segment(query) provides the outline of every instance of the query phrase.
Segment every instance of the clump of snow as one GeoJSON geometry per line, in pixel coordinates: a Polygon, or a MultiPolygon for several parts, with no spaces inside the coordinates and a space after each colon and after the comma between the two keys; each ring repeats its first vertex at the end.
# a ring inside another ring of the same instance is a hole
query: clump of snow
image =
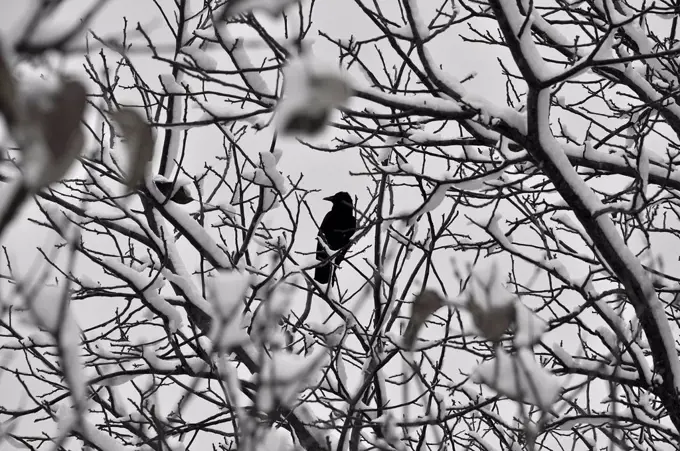
{"type": "Polygon", "coordinates": [[[279,284],[273,291],[272,295],[261,303],[256,309],[250,322],[251,328],[251,336],[254,342],[259,342],[265,340],[271,342],[274,338],[278,340],[283,338],[283,331],[279,324],[279,320],[289,312],[290,298],[294,295],[289,288],[279,284]]]}
{"type": "Polygon", "coordinates": [[[422,130],[416,130],[408,132],[408,139],[414,143],[419,144],[424,144],[432,141],[436,141],[440,138],[436,134],[422,130]]]}
{"type": "Polygon", "coordinates": [[[115,363],[99,365],[97,367],[103,378],[98,383],[98,385],[112,387],[121,385],[130,381],[139,376],[139,373],[133,373],[129,370],[135,369],[139,369],[142,367],[146,367],[146,365],[135,365],[131,362],[121,362],[119,363],[115,363]]]}
{"type": "Polygon", "coordinates": [[[146,301],[167,318],[170,330],[174,332],[182,325],[182,318],[177,309],[165,300],[159,293],[159,291],[165,283],[165,279],[159,276],[153,277],[149,277],[122,263],[112,258],[108,258],[102,261],[108,268],[126,280],[135,291],[141,294],[146,301]]]}
{"type": "MultiPolygon", "coordinates": [[[[425,202],[415,207],[406,207],[396,211],[394,216],[397,218],[403,218],[406,226],[414,226],[422,216],[436,209],[444,200],[451,184],[441,183],[430,191],[426,196],[425,202]]],[[[391,226],[393,222],[390,221],[383,224],[387,226],[391,226]]],[[[383,167],[384,170],[387,167],[383,167]]]]}
{"type": "Polygon", "coordinates": [[[411,17],[412,21],[411,26],[414,27],[419,38],[422,39],[426,38],[429,34],[429,28],[427,24],[421,14],[417,0],[408,0],[409,9],[411,13],[411,17]]]}
{"type": "Polygon", "coordinates": [[[575,362],[571,355],[561,346],[556,343],[552,345],[552,350],[556,356],[565,366],[570,367],[576,367],[575,362]]]}
{"type": "Polygon", "coordinates": [[[168,94],[183,94],[186,92],[183,88],[175,79],[171,74],[160,74],[159,78],[163,87],[168,94]]]}
{"type": "Polygon", "coordinates": [[[198,47],[194,45],[189,47],[183,47],[181,51],[190,58],[191,61],[200,69],[207,71],[211,71],[216,69],[217,65],[217,61],[205,51],[198,47]]]}
{"type": "Polygon", "coordinates": [[[552,270],[565,280],[570,281],[570,276],[569,272],[563,263],[557,258],[549,259],[547,253],[542,262],[546,269],[552,270]]]}
{"type": "Polygon", "coordinates": [[[262,209],[266,212],[275,208],[280,204],[279,197],[287,194],[287,189],[284,176],[278,169],[277,164],[281,157],[282,153],[278,148],[274,153],[267,151],[260,152],[260,168],[256,168],[254,171],[245,171],[242,175],[244,179],[263,187],[262,209]]]}
{"type": "Polygon", "coordinates": [[[493,258],[486,261],[481,262],[473,268],[468,282],[464,290],[456,298],[446,301],[447,305],[456,307],[469,314],[474,332],[487,339],[495,342],[500,340],[503,335],[514,324],[514,342],[516,347],[530,347],[539,341],[547,328],[547,324],[534,312],[523,304],[517,295],[509,291],[505,286],[500,276],[502,267],[498,259],[493,258]]]}
{"type": "Polygon", "coordinates": [[[497,213],[491,219],[487,227],[488,232],[506,249],[512,251],[516,251],[516,249],[510,238],[505,235],[500,229],[499,222],[503,216],[497,213]]]}
{"type": "Polygon", "coordinates": [[[205,40],[212,41],[216,40],[216,37],[214,29],[212,26],[208,26],[205,28],[198,28],[192,33],[196,36],[205,40]]]}
{"type": "Polygon", "coordinates": [[[385,146],[379,150],[376,159],[377,163],[381,164],[386,162],[389,161],[392,151],[393,148],[390,146],[385,146]]]}
{"type": "Polygon", "coordinates": [[[199,101],[196,99],[191,99],[196,103],[198,108],[203,112],[197,120],[212,122],[216,120],[221,122],[224,121],[235,121],[237,120],[246,122],[254,126],[257,124],[258,119],[261,119],[263,115],[256,114],[255,109],[246,109],[243,105],[234,103],[228,101],[216,100],[199,101]]]}

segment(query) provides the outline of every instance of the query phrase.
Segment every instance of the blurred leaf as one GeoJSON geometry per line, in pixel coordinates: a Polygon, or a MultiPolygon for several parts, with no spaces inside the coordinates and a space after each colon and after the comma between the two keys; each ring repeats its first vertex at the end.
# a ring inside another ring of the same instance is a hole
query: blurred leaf
{"type": "Polygon", "coordinates": [[[26,160],[24,164],[27,176],[27,182],[34,187],[43,187],[59,180],[65,175],[80,152],[84,143],[84,136],[80,129],[80,125],[86,105],[87,93],[84,86],[76,79],[64,78],[58,88],[49,94],[32,96],[27,99],[25,105],[25,114],[22,118],[22,127],[27,131],[36,131],[42,135],[44,146],[38,145],[29,145],[26,149],[26,160]]]}
{"type": "Polygon", "coordinates": [[[33,103],[30,108],[29,120],[38,118],[47,147],[55,161],[63,161],[71,156],[69,151],[79,140],[82,145],[83,137],[77,138],[77,133],[86,106],[87,94],[83,85],[76,80],[66,79],[63,83],[61,89],[54,94],[50,107],[46,108],[33,103]],[[72,142],[75,137],[76,143],[72,142]]]}
{"type": "Polygon", "coordinates": [[[317,58],[309,52],[298,57],[292,57],[282,69],[284,79],[282,96],[277,105],[278,127],[283,135],[295,135],[300,134],[315,135],[322,131],[333,111],[341,106],[352,96],[354,92],[346,72],[335,65],[317,58]]]}
{"type": "Polygon", "coordinates": [[[444,301],[438,293],[432,290],[423,290],[415,299],[412,305],[411,315],[405,331],[403,344],[408,349],[412,349],[418,334],[419,330],[429,317],[434,312],[444,305],[444,301]]]}
{"type": "Polygon", "coordinates": [[[300,134],[315,135],[320,133],[324,127],[330,114],[330,110],[316,111],[303,110],[292,112],[288,115],[282,126],[282,132],[285,134],[295,135],[300,134]]]}
{"type": "Polygon", "coordinates": [[[341,105],[352,96],[354,92],[343,72],[339,71],[336,73],[316,73],[312,72],[308,74],[308,83],[310,88],[315,91],[317,95],[321,97],[319,100],[329,105],[341,105]]]}
{"type": "Polygon", "coordinates": [[[9,68],[2,49],[2,44],[0,41],[0,112],[5,118],[8,125],[12,125],[17,121],[16,104],[16,87],[14,78],[9,68]]]}
{"type": "Polygon", "coordinates": [[[288,6],[295,3],[299,3],[300,0],[228,0],[222,15],[222,19],[225,20],[236,15],[249,13],[255,11],[264,11],[273,17],[277,16],[283,12],[288,6]]]}
{"type": "Polygon", "coordinates": [[[479,302],[473,298],[469,298],[467,305],[468,310],[472,317],[474,324],[481,333],[483,337],[494,342],[499,341],[502,336],[515,320],[515,302],[483,307],[479,302]]]}
{"type": "Polygon", "coordinates": [[[3,187],[2,196],[0,196],[0,237],[20,210],[23,204],[29,197],[31,192],[28,186],[20,180],[9,183],[7,187],[3,187]]]}
{"type": "Polygon", "coordinates": [[[144,118],[136,110],[129,108],[123,108],[118,111],[112,113],[111,115],[115,122],[120,126],[122,135],[125,140],[130,153],[128,174],[126,180],[127,189],[133,190],[143,180],[148,165],[153,157],[154,145],[154,136],[151,128],[144,118]]]}

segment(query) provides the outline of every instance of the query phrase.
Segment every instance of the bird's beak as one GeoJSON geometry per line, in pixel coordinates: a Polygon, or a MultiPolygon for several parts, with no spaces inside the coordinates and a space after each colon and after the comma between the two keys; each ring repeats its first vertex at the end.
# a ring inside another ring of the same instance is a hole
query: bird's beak
{"type": "Polygon", "coordinates": [[[333,202],[334,198],[333,200],[333,196],[329,196],[331,197],[327,197],[322,200],[324,200],[328,201],[333,202]]]}

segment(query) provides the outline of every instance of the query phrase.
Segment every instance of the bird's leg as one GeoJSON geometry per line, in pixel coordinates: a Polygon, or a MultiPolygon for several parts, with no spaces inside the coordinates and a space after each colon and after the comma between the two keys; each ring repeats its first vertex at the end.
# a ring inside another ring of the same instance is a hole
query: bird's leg
{"type": "MultiPolygon", "coordinates": [[[[332,261],[331,260],[330,271],[331,271],[330,276],[329,287],[333,285],[334,284],[338,285],[338,282],[336,276],[336,268],[337,268],[336,264],[332,261]]],[[[338,288],[339,290],[339,285],[338,288]]]]}

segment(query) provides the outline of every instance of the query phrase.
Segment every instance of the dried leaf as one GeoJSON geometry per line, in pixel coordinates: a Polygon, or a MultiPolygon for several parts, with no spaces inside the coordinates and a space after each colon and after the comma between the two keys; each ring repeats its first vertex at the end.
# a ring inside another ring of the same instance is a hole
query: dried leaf
{"type": "Polygon", "coordinates": [[[187,204],[194,200],[191,196],[187,188],[183,186],[175,193],[171,199],[174,202],[180,204],[187,204]]]}
{"type": "Polygon", "coordinates": [[[505,286],[500,276],[502,270],[498,260],[492,259],[486,263],[476,266],[464,291],[460,297],[462,302],[469,312],[480,336],[495,342],[499,341],[506,330],[515,322],[516,312],[517,295],[509,291],[505,286]]]}
{"type": "Polygon", "coordinates": [[[51,108],[33,110],[38,117],[45,142],[55,161],[61,161],[69,156],[69,151],[73,146],[73,138],[79,128],[86,105],[87,95],[85,88],[79,81],[68,79],[63,82],[60,90],[56,92],[51,104],[51,108]]]}
{"type": "Polygon", "coordinates": [[[0,112],[5,118],[8,125],[12,126],[17,121],[16,102],[16,86],[14,78],[10,70],[2,50],[2,44],[0,41],[0,112]]]}
{"type": "Polygon", "coordinates": [[[154,136],[151,128],[144,118],[135,110],[128,108],[123,108],[111,114],[116,123],[120,126],[122,134],[127,144],[128,150],[130,154],[128,174],[126,180],[126,185],[130,190],[135,189],[138,184],[143,180],[148,164],[153,157],[154,145],[154,136]]]}
{"type": "Polygon", "coordinates": [[[177,182],[173,183],[172,181],[158,180],[154,180],[154,183],[160,192],[166,197],[171,196],[172,194],[171,201],[180,204],[187,204],[194,200],[193,199],[190,194],[188,190],[185,186],[181,186],[173,193],[173,187],[176,188],[177,182]]]}
{"type": "Polygon", "coordinates": [[[46,186],[61,179],[69,169],[79,154],[84,143],[84,137],[80,129],[80,125],[86,105],[87,93],[84,86],[77,80],[66,78],[62,82],[58,89],[50,93],[47,98],[36,97],[27,99],[25,106],[24,115],[21,119],[21,127],[27,130],[33,130],[41,135],[43,145],[30,145],[25,149],[27,153],[25,165],[28,183],[35,188],[46,186]],[[33,167],[32,171],[29,166],[33,167]]]}
{"type": "Polygon", "coordinates": [[[411,315],[405,331],[403,340],[404,346],[408,349],[412,349],[419,330],[429,317],[434,312],[444,305],[444,302],[438,293],[432,290],[423,290],[415,299],[412,305],[411,315]]]}
{"type": "Polygon", "coordinates": [[[515,320],[515,303],[508,303],[500,305],[483,307],[479,302],[472,298],[469,298],[467,305],[468,310],[471,314],[474,324],[481,333],[483,337],[493,342],[498,342],[502,336],[515,320]]]}
{"type": "Polygon", "coordinates": [[[287,118],[282,127],[282,133],[292,135],[304,134],[312,136],[319,134],[325,126],[328,118],[330,115],[330,110],[314,111],[301,110],[290,114],[287,118]]]}

